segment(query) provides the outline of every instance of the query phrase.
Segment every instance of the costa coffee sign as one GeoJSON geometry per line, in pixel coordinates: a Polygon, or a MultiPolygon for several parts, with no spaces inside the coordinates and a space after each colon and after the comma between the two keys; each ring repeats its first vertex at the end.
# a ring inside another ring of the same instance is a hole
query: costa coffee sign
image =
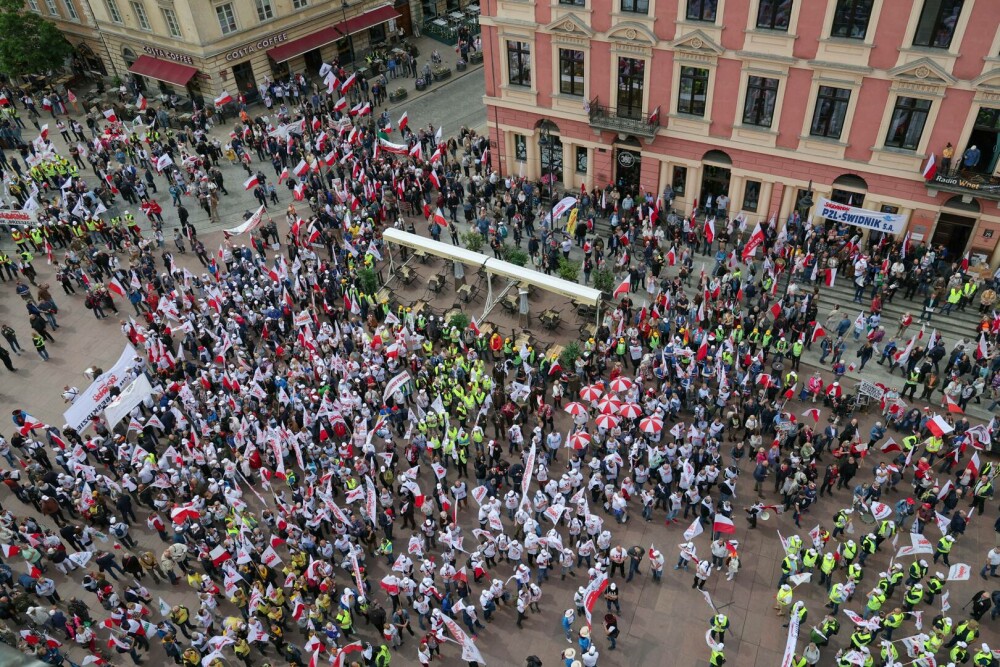
{"type": "Polygon", "coordinates": [[[176,62],[192,66],[195,64],[193,58],[189,55],[176,52],[168,51],[159,48],[143,45],[142,50],[147,54],[162,59],[170,60],[176,62]]]}
{"type": "Polygon", "coordinates": [[[226,53],[226,61],[238,60],[258,51],[270,48],[276,45],[287,41],[287,32],[281,32],[266,37],[262,39],[226,53]]]}

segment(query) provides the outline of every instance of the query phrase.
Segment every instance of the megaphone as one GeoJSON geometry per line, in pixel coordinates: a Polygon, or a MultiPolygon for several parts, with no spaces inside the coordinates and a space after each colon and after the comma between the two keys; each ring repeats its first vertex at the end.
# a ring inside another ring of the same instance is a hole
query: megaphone
{"type": "Polygon", "coordinates": [[[770,518],[771,514],[768,510],[763,510],[759,513],[758,518],[761,520],[766,521],[770,518]]]}

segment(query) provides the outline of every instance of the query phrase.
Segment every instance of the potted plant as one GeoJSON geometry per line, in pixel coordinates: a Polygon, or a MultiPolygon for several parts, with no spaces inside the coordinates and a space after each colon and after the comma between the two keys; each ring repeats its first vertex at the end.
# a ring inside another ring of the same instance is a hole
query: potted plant
{"type": "Polygon", "coordinates": [[[422,77],[415,79],[415,87],[417,91],[421,91],[425,90],[428,86],[427,80],[422,77]]]}
{"type": "Polygon", "coordinates": [[[478,252],[482,249],[485,241],[482,235],[476,231],[469,231],[462,235],[462,241],[465,247],[471,251],[478,252]]]}
{"type": "Polygon", "coordinates": [[[482,51],[470,52],[468,57],[469,63],[476,64],[481,64],[483,61],[483,55],[482,51]]]}
{"type": "Polygon", "coordinates": [[[437,65],[432,70],[432,74],[434,81],[443,81],[451,76],[451,69],[447,67],[442,65],[437,65]]]}
{"type": "Polygon", "coordinates": [[[504,260],[518,266],[523,267],[527,265],[529,258],[528,252],[516,246],[505,246],[503,253],[504,260]]]}
{"type": "Polygon", "coordinates": [[[456,70],[460,72],[466,70],[467,68],[467,62],[463,60],[459,59],[456,63],[456,70]]]}
{"type": "Polygon", "coordinates": [[[557,272],[560,278],[568,281],[575,282],[578,280],[581,267],[581,262],[561,258],[558,263],[557,272]]]}
{"type": "Polygon", "coordinates": [[[358,273],[360,283],[360,287],[363,293],[371,295],[377,291],[378,287],[378,281],[374,269],[366,267],[360,270],[358,273]]]}
{"type": "Polygon", "coordinates": [[[468,327],[471,321],[469,315],[463,312],[464,313],[455,313],[448,322],[449,326],[457,328],[460,332],[464,332],[468,327]]]}
{"type": "Polygon", "coordinates": [[[606,267],[602,267],[593,272],[592,276],[594,288],[602,292],[606,296],[610,296],[614,286],[614,274],[612,270],[606,267]]]}
{"type": "Polygon", "coordinates": [[[581,355],[581,350],[578,342],[574,341],[564,346],[559,358],[560,364],[565,372],[570,373],[574,370],[576,359],[581,355]]]}
{"type": "Polygon", "coordinates": [[[389,100],[392,102],[397,102],[402,100],[406,98],[408,94],[407,90],[403,88],[399,88],[392,90],[389,94],[389,100]]]}

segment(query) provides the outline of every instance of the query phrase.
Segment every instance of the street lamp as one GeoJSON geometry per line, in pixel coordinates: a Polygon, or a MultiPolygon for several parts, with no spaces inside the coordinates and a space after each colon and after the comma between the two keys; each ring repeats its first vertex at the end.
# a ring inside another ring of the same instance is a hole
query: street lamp
{"type": "MultiPolygon", "coordinates": [[[[349,44],[349,52],[351,60],[351,66],[352,70],[356,70],[355,59],[355,54],[353,44],[353,36],[348,32],[347,37],[349,44]]],[[[347,10],[349,6],[348,2],[346,0],[342,0],[342,24],[347,30],[347,10]]],[[[339,32],[343,34],[343,30],[339,32]]]]}

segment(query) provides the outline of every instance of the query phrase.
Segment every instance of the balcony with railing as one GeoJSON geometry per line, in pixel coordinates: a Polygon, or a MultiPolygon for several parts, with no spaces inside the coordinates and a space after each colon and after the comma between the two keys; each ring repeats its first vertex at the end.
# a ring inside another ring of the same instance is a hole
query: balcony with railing
{"type": "Polygon", "coordinates": [[[651,114],[631,112],[627,114],[619,113],[618,109],[599,104],[599,99],[595,97],[589,104],[589,123],[591,127],[603,130],[607,130],[649,138],[654,138],[660,126],[658,113],[651,114]]]}

